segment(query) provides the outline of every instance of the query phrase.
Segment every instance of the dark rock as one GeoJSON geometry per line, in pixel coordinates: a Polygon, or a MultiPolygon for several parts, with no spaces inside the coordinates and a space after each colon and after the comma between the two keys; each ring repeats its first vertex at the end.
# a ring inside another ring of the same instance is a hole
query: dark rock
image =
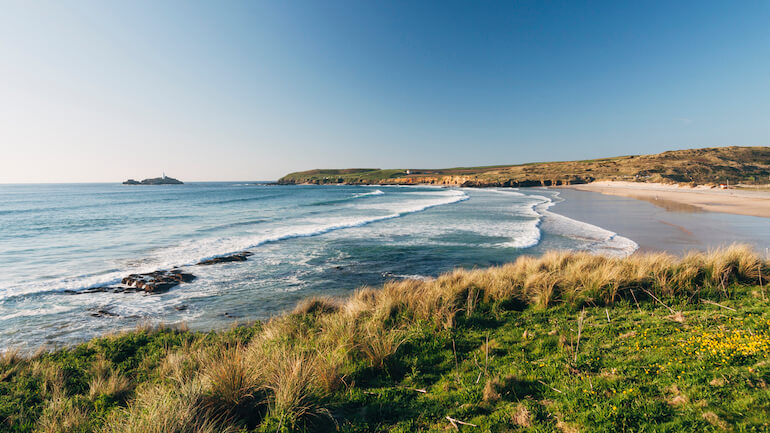
{"type": "Polygon", "coordinates": [[[119,317],[119,314],[109,311],[109,309],[105,308],[101,308],[89,314],[93,317],[119,317]]]}
{"type": "Polygon", "coordinates": [[[187,283],[197,279],[193,274],[186,272],[176,267],[170,270],[161,270],[149,273],[133,274],[124,277],[119,285],[99,286],[86,288],[81,290],[66,290],[62,293],[71,295],[101,293],[109,292],[112,293],[128,293],[135,292],[158,293],[163,292],[182,283],[187,283]]]}
{"type": "Polygon", "coordinates": [[[226,256],[214,258],[202,261],[197,263],[197,265],[209,265],[221,263],[234,262],[239,262],[246,261],[249,256],[253,255],[253,253],[246,251],[226,256]]]}
{"type": "Polygon", "coordinates": [[[96,293],[113,292],[118,293],[128,291],[139,291],[136,289],[131,290],[124,286],[98,286],[96,287],[92,287],[81,290],[74,292],[74,294],[83,294],[96,293]]]}
{"type": "Polygon", "coordinates": [[[156,293],[165,291],[181,283],[193,281],[196,277],[193,275],[177,269],[167,271],[158,271],[141,274],[132,274],[122,279],[121,284],[148,292],[156,293]]]}
{"type": "Polygon", "coordinates": [[[184,311],[188,309],[188,306],[183,304],[182,305],[174,306],[174,309],[178,311],[184,311]]]}
{"type": "Polygon", "coordinates": [[[132,179],[128,179],[127,181],[123,182],[123,184],[128,185],[139,185],[142,183],[132,179]]]}

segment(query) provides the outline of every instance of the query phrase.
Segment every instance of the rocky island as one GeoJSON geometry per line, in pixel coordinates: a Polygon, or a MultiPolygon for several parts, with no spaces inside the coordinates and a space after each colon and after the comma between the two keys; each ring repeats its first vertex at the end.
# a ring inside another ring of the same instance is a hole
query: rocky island
{"type": "Polygon", "coordinates": [[[183,184],[183,182],[177,179],[163,175],[162,177],[154,178],[150,178],[142,180],[141,182],[133,179],[129,179],[123,182],[124,185],[176,185],[183,184]]]}

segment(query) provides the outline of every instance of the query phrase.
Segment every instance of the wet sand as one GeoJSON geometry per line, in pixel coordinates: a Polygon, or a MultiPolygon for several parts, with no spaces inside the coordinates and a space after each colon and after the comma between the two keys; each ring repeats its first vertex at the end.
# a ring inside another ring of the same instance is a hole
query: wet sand
{"type": "Polygon", "coordinates": [[[566,187],[579,190],[597,192],[605,194],[636,198],[642,200],[666,202],[670,204],[677,203],[682,206],[693,206],[706,211],[736,214],[770,218],[770,191],[743,189],[732,189],[726,190],[704,187],[687,187],[653,183],[603,181],[566,187]]]}
{"type": "Polygon", "coordinates": [[[639,251],[666,251],[677,255],[690,250],[706,250],[736,242],[752,244],[760,253],[767,253],[770,246],[770,218],[717,212],[709,212],[698,206],[674,200],[650,199],[646,196],[634,198],[615,195],[607,195],[597,192],[580,190],[573,188],[555,188],[564,200],[551,207],[550,211],[575,219],[593,224],[612,231],[635,241],[640,247],[639,251]]]}

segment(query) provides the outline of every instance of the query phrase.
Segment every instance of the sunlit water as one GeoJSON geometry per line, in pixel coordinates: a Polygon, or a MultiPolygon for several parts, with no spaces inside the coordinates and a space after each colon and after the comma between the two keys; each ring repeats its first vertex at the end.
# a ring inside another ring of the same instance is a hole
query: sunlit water
{"type": "Polygon", "coordinates": [[[433,188],[429,187],[286,186],[228,183],[196,183],[176,186],[128,186],[108,184],[54,185],[0,185],[0,347],[59,346],[144,323],[186,323],[193,329],[211,329],[229,325],[236,319],[243,321],[266,318],[292,307],[298,299],[315,294],[340,295],[363,285],[375,285],[391,279],[432,277],[456,267],[480,267],[508,262],[525,253],[536,254],[548,249],[580,249],[624,256],[637,248],[636,243],[606,230],[547,211],[558,199],[558,192],[541,190],[433,188]],[[128,293],[71,294],[89,287],[115,283],[130,273],[167,269],[179,265],[199,278],[160,294],[128,293]],[[199,260],[246,250],[255,254],[244,262],[195,267],[199,260]],[[96,311],[107,311],[115,316],[92,317],[96,311]]]}

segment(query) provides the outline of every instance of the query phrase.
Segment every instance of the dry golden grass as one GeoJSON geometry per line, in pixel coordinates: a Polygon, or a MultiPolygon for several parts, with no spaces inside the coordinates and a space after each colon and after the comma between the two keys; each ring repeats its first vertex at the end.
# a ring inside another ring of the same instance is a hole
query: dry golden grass
{"type": "Polygon", "coordinates": [[[115,400],[123,400],[128,397],[133,388],[130,380],[112,369],[107,361],[103,359],[99,359],[92,364],[92,378],[89,388],[89,399],[94,400],[103,394],[115,400]]]}
{"type": "Polygon", "coordinates": [[[544,308],[552,304],[557,294],[557,288],[561,279],[557,273],[553,271],[537,271],[527,276],[523,283],[525,290],[525,295],[531,303],[544,308]]]}
{"type": "Polygon", "coordinates": [[[356,290],[347,300],[342,306],[341,311],[352,318],[357,318],[366,312],[371,311],[377,302],[378,292],[376,289],[369,287],[363,287],[363,288],[356,290]]]}
{"type": "Polygon", "coordinates": [[[188,346],[174,351],[168,351],[158,367],[160,376],[170,380],[177,384],[183,383],[201,369],[200,357],[196,355],[196,351],[188,346]]]}
{"type": "Polygon", "coordinates": [[[252,403],[255,399],[262,385],[258,370],[259,364],[250,358],[245,348],[238,346],[231,347],[218,347],[214,349],[198,352],[201,375],[204,391],[204,406],[207,410],[216,415],[226,417],[252,403]]]}
{"type": "Polygon", "coordinates": [[[91,380],[89,391],[89,396],[92,400],[101,395],[106,395],[116,400],[121,400],[128,396],[132,387],[130,381],[126,378],[112,371],[108,376],[98,376],[91,380]]]}
{"type": "Polygon", "coordinates": [[[83,409],[74,405],[72,400],[64,398],[63,396],[57,396],[50,400],[42,415],[38,421],[36,427],[36,431],[40,433],[57,433],[82,431],[89,424],[88,413],[83,409]]]}
{"type": "Polygon", "coordinates": [[[349,356],[349,351],[344,346],[336,350],[333,349],[319,350],[316,359],[316,366],[315,380],[320,390],[326,394],[339,390],[345,383],[344,365],[349,356]]]}
{"type": "Polygon", "coordinates": [[[722,430],[728,430],[726,431],[732,430],[728,424],[712,411],[707,411],[702,414],[702,416],[705,420],[714,426],[722,430]]]}
{"type": "Polygon", "coordinates": [[[503,387],[503,383],[498,376],[493,378],[488,379],[485,384],[482,395],[483,401],[487,403],[493,404],[500,400],[501,396],[501,391],[503,387]]]}
{"type": "Polygon", "coordinates": [[[18,349],[8,349],[1,353],[0,354],[0,366],[2,373],[0,373],[0,382],[5,381],[9,377],[15,374],[17,370],[17,364],[24,359],[23,357],[18,349]]]}
{"type": "Polygon", "coordinates": [[[532,416],[529,410],[523,404],[519,403],[516,408],[516,410],[512,417],[513,423],[519,426],[527,428],[532,426],[532,416]]]}
{"type": "Polygon", "coordinates": [[[337,312],[339,309],[339,301],[330,297],[313,297],[300,301],[292,313],[294,314],[304,315],[309,314],[327,314],[337,312]]]}
{"type": "Polygon", "coordinates": [[[34,360],[29,364],[29,369],[32,375],[41,378],[41,393],[43,397],[54,399],[65,396],[64,387],[65,378],[63,372],[57,367],[51,363],[38,360],[34,360]]]}
{"type": "Polygon", "coordinates": [[[383,368],[387,358],[395,353],[407,337],[406,332],[400,329],[388,329],[382,326],[375,321],[371,321],[364,329],[360,337],[360,341],[357,347],[360,351],[373,367],[378,368],[383,368]]]}
{"type": "Polygon", "coordinates": [[[198,381],[190,381],[180,386],[170,387],[162,385],[152,385],[139,389],[135,399],[126,409],[113,413],[108,419],[103,429],[103,433],[225,433],[233,430],[227,427],[221,427],[201,409],[201,400],[203,393],[202,384],[198,381]]]}
{"type": "Polygon", "coordinates": [[[314,402],[313,383],[316,376],[318,361],[317,355],[289,350],[274,350],[267,353],[264,359],[263,374],[265,387],[270,391],[269,395],[270,411],[277,417],[286,422],[291,423],[303,418],[328,413],[314,402]]]}
{"type": "Polygon", "coordinates": [[[0,353],[0,366],[12,366],[14,365],[23,359],[20,350],[16,348],[9,348],[0,353]]]}

